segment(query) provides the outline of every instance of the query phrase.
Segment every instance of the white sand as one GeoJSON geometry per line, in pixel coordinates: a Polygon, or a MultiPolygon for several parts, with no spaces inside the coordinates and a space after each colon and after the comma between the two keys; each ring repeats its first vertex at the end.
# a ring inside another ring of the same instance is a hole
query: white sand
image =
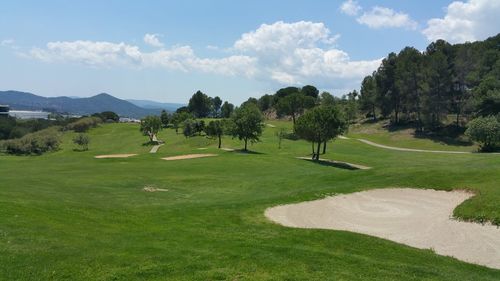
{"type": "Polygon", "coordinates": [[[225,147],[222,148],[220,149],[226,151],[231,152],[236,150],[232,148],[223,148],[225,147]]]}
{"type": "Polygon", "coordinates": [[[356,232],[383,238],[418,248],[427,249],[433,249],[437,254],[451,256],[464,261],[500,269],[500,228],[489,224],[483,225],[475,223],[457,221],[451,218],[454,208],[474,195],[463,191],[455,191],[449,192],[432,190],[401,188],[391,188],[389,189],[379,189],[330,197],[324,199],[274,207],[266,210],[265,214],[267,218],[282,225],[292,227],[342,230],[356,232]]]}
{"type": "Polygon", "coordinates": [[[177,160],[191,159],[198,158],[208,157],[217,156],[217,154],[186,154],[188,155],[184,155],[174,156],[162,158],[164,160],[170,161],[177,160]]]}
{"type": "Polygon", "coordinates": [[[136,154],[112,154],[108,155],[101,155],[95,156],[93,157],[99,159],[112,158],[126,158],[138,155],[136,154]]]}

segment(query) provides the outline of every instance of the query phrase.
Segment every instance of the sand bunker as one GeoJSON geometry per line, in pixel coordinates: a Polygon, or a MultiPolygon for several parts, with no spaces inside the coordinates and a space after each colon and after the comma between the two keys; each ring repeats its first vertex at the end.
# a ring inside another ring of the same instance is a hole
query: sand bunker
{"type": "Polygon", "coordinates": [[[138,155],[136,154],[112,154],[108,155],[101,155],[95,156],[93,157],[99,159],[110,158],[126,158],[138,155]]]}
{"type": "Polygon", "coordinates": [[[489,224],[483,225],[475,223],[458,221],[451,218],[453,210],[457,205],[474,195],[463,191],[455,191],[449,192],[443,191],[416,189],[393,188],[389,189],[380,189],[330,197],[324,199],[274,207],[266,210],[265,214],[267,218],[282,225],[292,227],[343,230],[361,233],[387,239],[418,248],[427,249],[433,249],[437,254],[451,256],[464,261],[500,269],[500,228],[489,224]]]}
{"type": "Polygon", "coordinates": [[[152,186],[145,186],[143,189],[143,191],[148,192],[165,192],[169,190],[167,189],[157,188],[152,186]]]}
{"type": "Polygon", "coordinates": [[[225,151],[232,152],[236,150],[232,148],[231,148],[222,148],[220,149],[225,151]]]}
{"type": "Polygon", "coordinates": [[[188,155],[184,155],[174,156],[162,158],[164,160],[170,161],[175,160],[179,160],[190,159],[208,157],[217,156],[217,154],[186,154],[188,155]]]}

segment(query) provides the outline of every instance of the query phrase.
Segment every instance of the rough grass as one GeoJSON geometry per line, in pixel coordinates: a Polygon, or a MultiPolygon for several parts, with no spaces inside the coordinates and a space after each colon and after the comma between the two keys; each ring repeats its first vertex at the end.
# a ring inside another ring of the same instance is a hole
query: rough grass
{"type": "MultiPolygon", "coordinates": [[[[265,219],[263,213],[266,208],[274,205],[313,199],[336,193],[348,193],[367,189],[399,186],[442,189],[465,188],[474,190],[478,195],[456,208],[455,214],[463,219],[500,221],[499,157],[488,155],[446,155],[392,151],[368,146],[354,140],[336,140],[330,144],[326,158],[369,166],[372,170],[350,170],[318,165],[294,158],[310,154],[310,145],[302,141],[283,140],[280,151],[274,132],[279,127],[291,127],[289,122],[272,122],[277,128],[266,127],[262,141],[249,147],[256,155],[216,150],[216,141],[200,137],[187,139],[170,129],[161,132],[159,138],[166,142],[156,155],[148,153],[150,147],[142,145],[148,138],[141,136],[137,124],[106,124],[89,132],[91,138],[90,151],[73,152],[72,133],[66,133],[61,151],[36,157],[0,156],[0,279],[5,280],[499,280],[500,271],[465,263],[452,258],[435,255],[431,250],[421,250],[365,235],[339,231],[292,229],[273,224],[265,219]],[[176,161],[161,161],[162,157],[200,152],[198,147],[210,147],[202,153],[219,153],[216,157],[176,161]],[[141,153],[137,156],[126,159],[93,159],[94,154],[141,153]],[[155,186],[168,192],[143,192],[144,186],[155,186]]],[[[240,141],[224,138],[223,147],[242,148],[240,141]]]]}
{"type": "Polygon", "coordinates": [[[348,136],[354,138],[359,138],[369,140],[380,144],[394,146],[404,148],[408,148],[430,150],[461,151],[472,152],[476,152],[479,148],[477,144],[470,142],[465,136],[461,135],[454,137],[442,137],[429,135],[425,135],[416,133],[414,128],[408,127],[389,127],[386,120],[375,123],[368,122],[363,124],[358,124],[351,127],[348,136]]]}

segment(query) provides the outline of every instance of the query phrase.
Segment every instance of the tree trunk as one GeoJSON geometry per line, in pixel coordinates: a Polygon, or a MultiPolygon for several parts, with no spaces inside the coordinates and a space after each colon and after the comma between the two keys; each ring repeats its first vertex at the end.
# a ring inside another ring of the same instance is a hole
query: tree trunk
{"type": "Polygon", "coordinates": [[[326,152],[327,141],[324,141],[323,146],[323,154],[327,153],[326,152]]]}
{"type": "Polygon", "coordinates": [[[244,151],[247,151],[247,138],[245,138],[244,141],[245,142],[244,151]]]}
{"type": "Polygon", "coordinates": [[[373,119],[376,123],[377,119],[376,114],[375,105],[372,105],[372,113],[373,119]]]}
{"type": "Polygon", "coordinates": [[[311,146],[312,150],[312,160],[315,160],[315,150],[314,143],[315,145],[314,141],[310,143],[313,145],[311,146]]]}
{"type": "Polygon", "coordinates": [[[295,114],[293,112],[292,116],[293,126],[293,130],[295,134],[295,122],[296,122],[295,118],[295,114]]]}
{"type": "Polygon", "coordinates": [[[315,160],[318,161],[319,159],[321,145],[321,141],[318,141],[317,145],[316,158],[315,160]]]}
{"type": "Polygon", "coordinates": [[[221,135],[219,135],[218,138],[218,147],[220,150],[221,146],[221,135]]]}

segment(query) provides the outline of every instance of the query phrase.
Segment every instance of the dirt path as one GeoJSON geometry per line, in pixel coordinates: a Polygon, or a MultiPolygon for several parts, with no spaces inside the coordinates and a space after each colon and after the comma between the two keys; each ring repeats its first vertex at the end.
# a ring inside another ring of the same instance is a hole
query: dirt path
{"type": "Polygon", "coordinates": [[[170,161],[177,160],[193,159],[198,158],[210,157],[217,156],[217,154],[186,154],[188,155],[184,155],[174,156],[162,158],[164,160],[170,161]]]}
{"type": "Polygon", "coordinates": [[[265,210],[265,216],[271,220],[287,227],[329,229],[350,231],[375,236],[422,249],[433,249],[437,254],[451,256],[464,261],[500,269],[500,228],[492,225],[484,225],[450,219],[454,208],[474,195],[463,191],[454,191],[450,192],[431,190],[403,188],[391,188],[389,189],[378,189],[330,197],[324,199],[274,207],[265,210]]]}
{"type": "Polygon", "coordinates": [[[165,145],[163,143],[161,144],[155,145],[151,148],[150,153],[157,153],[157,152],[161,146],[165,145]]]}

